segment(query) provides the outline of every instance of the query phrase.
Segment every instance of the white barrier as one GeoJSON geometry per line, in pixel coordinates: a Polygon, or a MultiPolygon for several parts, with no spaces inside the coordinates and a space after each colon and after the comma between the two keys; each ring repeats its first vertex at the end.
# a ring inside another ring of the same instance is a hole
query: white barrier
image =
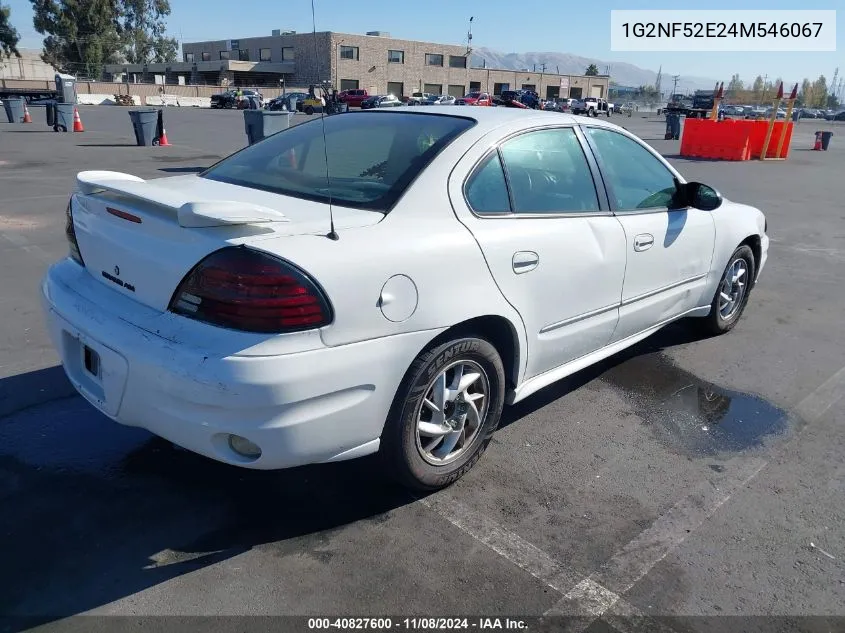
{"type": "Polygon", "coordinates": [[[160,95],[158,96],[147,96],[144,103],[151,106],[198,107],[210,108],[211,104],[211,97],[186,97],[175,95],[160,95]]]}
{"type": "MultiPolygon", "coordinates": [[[[77,103],[80,105],[115,105],[116,103],[114,95],[98,94],[77,94],[77,103]]],[[[142,100],[140,96],[136,95],[132,95],[133,105],[142,105],[142,100]]]]}

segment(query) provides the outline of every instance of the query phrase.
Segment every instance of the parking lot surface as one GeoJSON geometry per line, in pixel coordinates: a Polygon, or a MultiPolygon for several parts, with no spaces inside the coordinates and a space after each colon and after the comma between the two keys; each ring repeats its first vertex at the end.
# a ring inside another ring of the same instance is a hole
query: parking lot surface
{"type": "MultiPolygon", "coordinates": [[[[78,170],[115,169],[148,178],[198,171],[246,144],[242,113],[179,108],[164,111],[170,147],[136,147],[125,108],[80,107],[84,134],[55,134],[44,124],[43,111],[33,108],[33,125],[0,125],[0,505],[0,625],[10,632],[41,623],[72,626],[71,615],[404,615],[543,616],[560,629],[556,614],[581,616],[580,629],[625,631],[634,621],[619,616],[711,616],[671,624],[701,631],[726,616],[845,616],[845,418],[839,401],[845,392],[845,340],[842,323],[845,269],[845,214],[840,187],[845,161],[845,125],[801,120],[787,161],[728,163],[679,159],[679,141],[663,141],[664,121],[644,116],[612,119],[651,143],[689,178],[715,186],[728,198],[764,209],[772,242],[767,266],[739,325],[726,337],[702,338],[685,322],[676,323],[633,348],[510,407],[484,458],[453,487],[426,497],[410,495],[385,481],[371,459],[277,472],[254,472],[228,467],[181,450],[140,430],[119,426],[98,413],[70,387],[47,337],[39,304],[38,282],[49,264],[67,255],[63,213],[78,170]],[[834,130],[830,152],[811,152],[816,129],[834,130]]],[[[224,624],[207,620],[208,632],[224,624]]]]}

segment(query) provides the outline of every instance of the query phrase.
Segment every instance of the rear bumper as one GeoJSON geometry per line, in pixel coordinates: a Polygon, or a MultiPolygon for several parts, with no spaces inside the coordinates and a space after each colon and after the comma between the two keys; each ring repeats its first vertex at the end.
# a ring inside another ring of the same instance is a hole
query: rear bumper
{"type": "MultiPolygon", "coordinates": [[[[378,450],[380,434],[399,383],[413,359],[437,332],[419,332],[347,345],[273,356],[242,356],[235,350],[224,356],[174,342],[132,324],[125,314],[109,313],[111,289],[103,286],[99,298],[77,293],[67,281],[73,279],[72,262],[64,261],[52,266],[41,283],[41,296],[51,338],[62,360],[63,368],[76,389],[103,413],[121,424],[142,427],[187,449],[225,463],[257,469],[274,469],[359,457],[378,450]],[[261,447],[262,455],[254,461],[241,456],[229,447],[229,433],[244,437],[261,447]],[[85,346],[99,355],[99,376],[94,376],[84,367],[85,346]]],[[[187,319],[181,327],[192,327],[187,319]]],[[[228,331],[219,329],[222,338],[228,331]]]]}

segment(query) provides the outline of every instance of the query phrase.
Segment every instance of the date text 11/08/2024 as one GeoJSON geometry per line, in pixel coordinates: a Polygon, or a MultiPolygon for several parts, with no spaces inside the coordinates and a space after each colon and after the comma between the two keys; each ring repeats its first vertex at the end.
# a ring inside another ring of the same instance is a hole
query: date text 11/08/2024
{"type": "Polygon", "coordinates": [[[388,618],[370,618],[355,617],[351,618],[308,618],[308,630],[395,630],[423,631],[446,630],[523,630],[529,627],[524,620],[498,617],[488,618],[483,617],[475,618],[451,618],[419,617],[394,619],[388,618]]]}

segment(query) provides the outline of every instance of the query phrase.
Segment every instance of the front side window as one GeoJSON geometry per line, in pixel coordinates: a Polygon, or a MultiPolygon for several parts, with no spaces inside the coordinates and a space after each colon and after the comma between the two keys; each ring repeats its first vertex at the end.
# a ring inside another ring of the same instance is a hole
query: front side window
{"type": "Polygon", "coordinates": [[[600,210],[596,188],[583,150],[573,128],[556,128],[525,133],[503,143],[500,149],[509,185],[514,213],[546,213],[595,212],[600,210]]]}
{"type": "Polygon", "coordinates": [[[670,206],[676,193],[675,177],[670,170],[648,150],[639,143],[615,131],[597,128],[587,128],[586,133],[593,143],[600,158],[602,172],[611,191],[609,191],[617,209],[624,210],[666,208],[670,206]]]}
{"type": "Polygon", "coordinates": [[[385,112],[346,116],[328,117],[301,124],[276,134],[229,157],[201,174],[202,178],[304,199],[387,213],[417,175],[451,142],[475,123],[471,119],[460,117],[385,112]]]}

